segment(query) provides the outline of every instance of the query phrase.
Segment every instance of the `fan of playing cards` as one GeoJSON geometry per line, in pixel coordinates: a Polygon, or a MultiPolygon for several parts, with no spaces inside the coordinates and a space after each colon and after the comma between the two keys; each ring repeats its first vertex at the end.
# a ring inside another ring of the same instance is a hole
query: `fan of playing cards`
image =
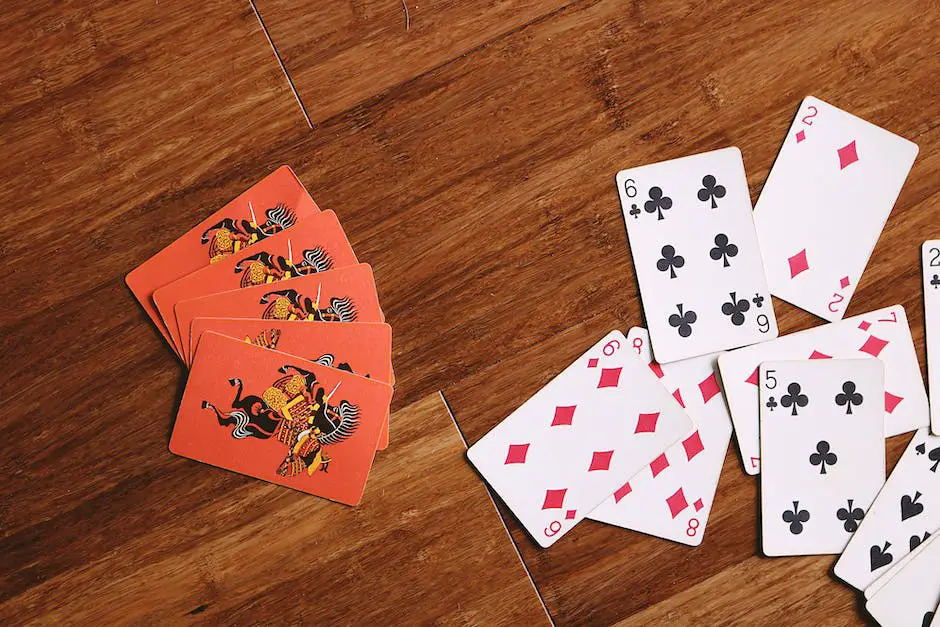
{"type": "Polygon", "coordinates": [[[387,447],[389,409],[394,379],[391,363],[391,328],[385,324],[370,266],[359,263],[334,212],[321,212],[290,168],[282,166],[127,275],[127,284],[177,355],[190,370],[170,442],[170,450],[176,454],[354,506],[360,500],[376,450],[387,447]]]}
{"type": "Polygon", "coordinates": [[[730,148],[620,171],[616,180],[647,325],[626,335],[613,330],[468,450],[468,458],[538,544],[547,548],[586,518],[691,545],[701,544],[733,429],[746,473],[760,474],[761,544],[765,556],[839,554],[834,574],[866,594],[868,611],[882,625],[940,626],[940,542],[934,542],[940,521],[940,362],[940,305],[940,240],[924,243],[923,261],[934,436],[928,430],[931,414],[906,313],[900,304],[843,320],[845,311],[916,156],[917,145],[810,96],[803,101],[753,211],[740,150],[730,148]],[[779,338],[771,294],[827,320],[827,324],[779,338]],[[885,437],[914,431],[914,437],[891,476],[885,481],[885,437]]]}

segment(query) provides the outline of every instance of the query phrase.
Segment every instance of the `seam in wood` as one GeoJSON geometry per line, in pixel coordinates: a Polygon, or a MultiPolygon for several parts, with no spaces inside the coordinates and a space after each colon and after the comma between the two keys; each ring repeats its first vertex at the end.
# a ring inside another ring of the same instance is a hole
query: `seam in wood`
{"type": "MultiPolygon", "coordinates": [[[[515,540],[506,524],[489,487],[484,480],[482,482],[484,487],[505,532],[510,541],[523,568],[551,625],[555,627],[555,623],[551,614],[537,585],[523,557],[515,540]]],[[[468,448],[468,443],[460,427],[442,390],[439,390],[438,393],[453,424],[465,448],[468,448]]]]}
{"type": "Polygon", "coordinates": [[[309,128],[313,127],[310,117],[303,103],[300,95],[286,67],[280,54],[277,49],[260,13],[255,4],[254,0],[249,0],[250,5],[272,50],[273,53],[285,77],[309,128]]]}

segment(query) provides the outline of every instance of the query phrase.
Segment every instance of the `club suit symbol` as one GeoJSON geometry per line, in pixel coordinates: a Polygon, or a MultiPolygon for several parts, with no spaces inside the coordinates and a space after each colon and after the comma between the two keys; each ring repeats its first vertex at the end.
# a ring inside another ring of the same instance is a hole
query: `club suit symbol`
{"type": "Polygon", "coordinates": [[[662,272],[670,271],[670,278],[677,278],[676,269],[682,268],[685,264],[685,260],[683,256],[677,254],[676,249],[671,245],[664,245],[661,250],[662,257],[657,262],[657,269],[662,272]]]}
{"type": "Polygon", "coordinates": [[[893,559],[893,555],[887,551],[891,548],[891,543],[886,541],[883,546],[874,545],[870,547],[870,570],[873,572],[892,563],[893,559]]]}
{"type": "Polygon", "coordinates": [[[722,304],[721,310],[723,314],[730,317],[731,323],[735,326],[740,326],[744,324],[745,320],[745,314],[750,308],[750,304],[747,299],[738,299],[736,292],[729,292],[730,300],[722,304]]]}
{"type": "Polygon", "coordinates": [[[691,310],[683,310],[683,304],[677,304],[678,314],[671,314],[668,319],[670,326],[676,328],[681,338],[689,337],[692,333],[692,326],[697,320],[697,315],[695,311],[691,310]]]}
{"type": "Polygon", "coordinates": [[[930,285],[935,289],[936,289],[940,288],[940,275],[936,274],[934,274],[931,279],[930,281],[930,285]]]}
{"type": "Polygon", "coordinates": [[[837,464],[838,458],[836,454],[831,451],[831,445],[826,441],[819,441],[816,446],[816,452],[810,455],[809,460],[813,466],[820,466],[820,474],[827,474],[827,466],[833,466],[837,464]]]}
{"type": "Polygon", "coordinates": [[[722,199],[726,194],[726,188],[722,185],[717,184],[715,176],[709,174],[703,177],[702,182],[703,187],[697,191],[697,196],[700,201],[705,202],[711,200],[711,209],[717,209],[717,204],[716,199],[722,199]]]}
{"type": "Polygon", "coordinates": [[[847,380],[842,386],[842,392],[835,396],[835,401],[838,406],[846,406],[846,415],[852,415],[852,406],[860,406],[863,402],[863,395],[856,391],[856,383],[847,380]]]}
{"type": "Polygon", "coordinates": [[[802,393],[801,384],[794,382],[788,385],[787,390],[788,393],[781,398],[780,403],[785,408],[792,408],[791,416],[798,416],[798,408],[803,408],[807,406],[809,401],[808,396],[802,393]]]}
{"type": "Polygon", "coordinates": [[[723,260],[723,267],[730,267],[729,258],[734,258],[739,252],[738,246],[730,242],[727,234],[719,234],[714,237],[715,246],[711,248],[709,254],[710,258],[716,261],[723,260]]]}
{"type": "Polygon", "coordinates": [[[673,202],[671,198],[664,195],[663,190],[659,187],[653,186],[649,191],[649,200],[645,201],[644,206],[644,210],[649,214],[658,213],[658,220],[664,220],[663,212],[671,209],[673,202]]]}
{"type": "Polygon", "coordinates": [[[810,513],[804,509],[799,509],[799,501],[793,501],[793,509],[784,511],[782,518],[784,522],[789,524],[789,529],[792,534],[797,535],[801,534],[804,529],[804,524],[810,520],[810,513]]]}
{"type": "Polygon", "coordinates": [[[837,511],[836,515],[838,520],[843,521],[844,530],[850,533],[854,533],[859,528],[859,523],[864,517],[865,513],[863,509],[857,507],[853,507],[854,499],[847,499],[847,507],[841,508],[837,511]]]}

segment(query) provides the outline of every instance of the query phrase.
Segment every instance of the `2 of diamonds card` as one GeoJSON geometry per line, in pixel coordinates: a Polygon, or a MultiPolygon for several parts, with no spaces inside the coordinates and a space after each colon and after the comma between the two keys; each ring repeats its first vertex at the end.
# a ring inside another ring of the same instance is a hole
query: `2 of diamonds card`
{"type": "Polygon", "coordinates": [[[653,352],[657,362],[666,363],[764,341],[778,336],[777,326],[757,244],[747,183],[740,151],[733,147],[625,170],[618,173],[616,179],[653,352]]]}
{"type": "Polygon", "coordinates": [[[830,554],[840,554],[856,530],[885,481],[885,452],[883,426],[884,367],[880,361],[868,359],[852,360],[818,360],[765,362],[760,365],[761,489],[762,548],[767,556],[830,554]]]}
{"type": "Polygon", "coordinates": [[[925,241],[922,247],[923,288],[924,292],[925,324],[927,347],[927,359],[931,415],[931,430],[936,435],[940,435],[940,240],[925,241]]]}
{"type": "Polygon", "coordinates": [[[842,318],[918,152],[917,145],[811,96],[803,100],[755,206],[754,217],[770,290],[776,296],[829,321],[842,318]]]}
{"type": "Polygon", "coordinates": [[[635,356],[621,332],[613,330],[468,450],[467,457],[541,547],[551,546],[603,501],[680,438],[692,432],[692,421],[647,366],[635,356]]]}
{"type": "Polygon", "coordinates": [[[155,290],[205,266],[224,258],[294,225],[319,212],[318,208],[289,166],[281,166],[128,274],[125,281],[147,314],[167,341],[172,344],[170,336],[152,300],[152,295],[155,290]]]}
{"type": "Polygon", "coordinates": [[[693,432],[671,447],[589,514],[587,518],[694,546],[701,545],[731,434],[731,421],[716,374],[716,355],[708,355],[661,366],[652,360],[646,329],[634,327],[627,336],[629,345],[652,370],[690,416],[695,425],[693,432]]]}
{"type": "Polygon", "coordinates": [[[918,361],[904,307],[897,305],[804,331],[787,335],[765,343],[732,351],[720,356],[718,361],[725,393],[731,413],[736,436],[746,473],[757,474],[760,470],[759,435],[758,366],[762,361],[843,358],[877,358],[885,364],[884,427],[885,437],[915,430],[928,424],[928,404],[918,361]]]}
{"type": "Polygon", "coordinates": [[[207,331],[203,337],[185,389],[169,445],[172,453],[353,506],[360,501],[393,391],[387,384],[207,331]]]}
{"type": "Polygon", "coordinates": [[[855,534],[833,569],[838,577],[859,590],[864,590],[923,542],[935,529],[940,528],[940,437],[930,436],[924,427],[916,433],[855,534]]]}

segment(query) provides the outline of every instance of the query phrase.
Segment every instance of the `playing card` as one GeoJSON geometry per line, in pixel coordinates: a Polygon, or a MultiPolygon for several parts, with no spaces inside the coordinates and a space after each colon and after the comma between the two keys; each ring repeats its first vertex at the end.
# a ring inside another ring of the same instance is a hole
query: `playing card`
{"type": "Polygon", "coordinates": [[[633,354],[620,331],[612,331],[469,449],[467,457],[541,547],[551,546],[603,501],[681,437],[690,433],[693,423],[649,368],[633,354]]]}
{"type": "Polygon", "coordinates": [[[895,468],[866,515],[864,520],[835,565],[834,574],[860,591],[865,589],[930,535],[940,524],[940,437],[929,436],[927,428],[917,431],[895,468]]]}
{"type": "Polygon", "coordinates": [[[204,220],[195,227],[126,275],[125,281],[147,314],[164,337],[172,345],[171,338],[152,300],[152,295],[155,290],[207,265],[224,258],[294,225],[320,211],[292,170],[285,164],[204,220]]]}
{"type": "Polygon", "coordinates": [[[916,557],[938,538],[937,530],[932,533],[926,534],[926,538],[922,541],[895,564],[892,564],[886,572],[864,589],[864,595],[866,599],[871,599],[896,575],[904,569],[912,559],[916,557]]]}
{"type": "Polygon", "coordinates": [[[187,382],[169,445],[172,453],[353,506],[360,501],[393,391],[387,384],[207,331],[200,340],[200,348],[187,382]]]}
{"type": "Polygon", "coordinates": [[[925,241],[922,248],[922,257],[925,317],[925,327],[927,346],[927,359],[931,414],[931,430],[936,435],[940,435],[940,240],[925,241]]]}
{"type": "Polygon", "coordinates": [[[729,352],[719,357],[718,363],[724,389],[732,417],[735,433],[746,472],[753,475],[760,472],[758,402],[758,366],[763,361],[841,358],[878,358],[885,364],[884,435],[891,436],[914,430],[927,425],[929,410],[919,364],[904,309],[900,304],[789,335],[761,344],[729,352]]]}
{"type": "MultiPolygon", "coordinates": [[[[191,326],[194,354],[198,353],[200,338],[205,330],[209,330],[253,344],[287,353],[329,367],[335,368],[394,385],[394,377],[391,365],[391,326],[381,323],[344,323],[340,322],[326,323],[299,321],[249,319],[195,318],[191,326]]],[[[378,443],[378,450],[384,450],[388,446],[389,430],[387,416],[378,443]]]]}
{"type": "Polygon", "coordinates": [[[803,100],[755,206],[754,217],[770,290],[776,296],[829,321],[842,318],[918,152],[917,145],[811,96],[803,100]]]}
{"type": "Polygon", "coordinates": [[[940,542],[932,542],[916,555],[867,602],[866,609],[882,627],[928,627],[935,618],[935,612],[940,601],[940,570],[937,566],[940,561],[940,542]]]}
{"type": "Polygon", "coordinates": [[[180,333],[174,314],[174,307],[178,302],[210,294],[283,280],[355,265],[358,261],[334,212],[326,211],[310,217],[300,224],[194,272],[154,291],[153,301],[172,337],[177,352],[181,354],[180,333]]]}
{"type": "Polygon", "coordinates": [[[881,361],[867,359],[839,360],[771,361],[760,365],[761,399],[761,450],[762,454],[761,493],[762,544],[764,553],[769,556],[827,554],[841,553],[885,481],[885,452],[881,401],[884,393],[884,370],[881,361]]]}
{"type": "Polygon", "coordinates": [[[701,544],[731,434],[731,421],[721,391],[716,371],[717,355],[708,355],[663,365],[654,362],[649,348],[649,336],[645,329],[633,327],[627,336],[628,344],[653,371],[685,410],[694,423],[693,431],[657,458],[586,517],[692,546],[701,544]]]}
{"type": "Polygon", "coordinates": [[[619,171],[616,179],[654,356],[661,364],[764,341],[777,336],[777,327],[758,248],[746,178],[740,151],[734,147],[619,171]]]}
{"type": "Polygon", "coordinates": [[[176,303],[175,314],[180,329],[185,361],[192,362],[190,336],[192,320],[198,317],[220,317],[288,320],[305,320],[313,322],[385,322],[379,306],[371,267],[366,264],[359,265],[290,279],[271,285],[266,284],[223,292],[176,303]]]}

